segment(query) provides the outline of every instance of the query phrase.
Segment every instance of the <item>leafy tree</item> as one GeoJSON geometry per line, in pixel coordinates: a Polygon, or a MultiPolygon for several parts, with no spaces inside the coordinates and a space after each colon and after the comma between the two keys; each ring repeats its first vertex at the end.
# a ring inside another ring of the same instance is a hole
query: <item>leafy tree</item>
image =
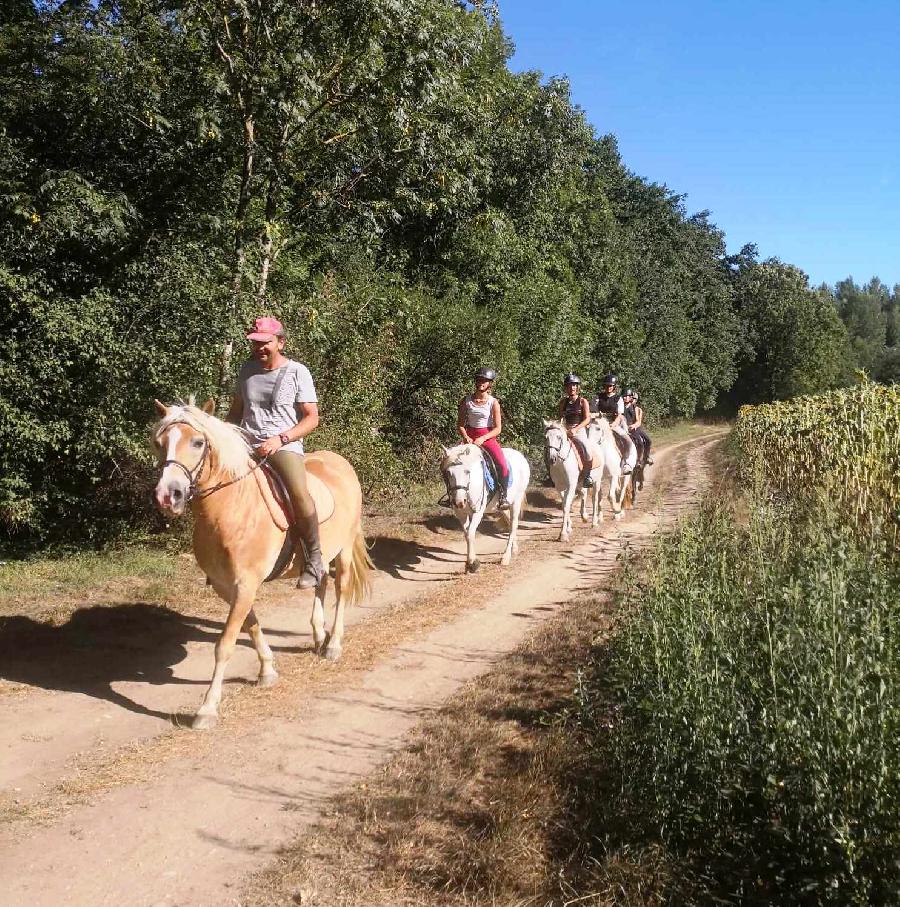
{"type": "Polygon", "coordinates": [[[860,289],[850,277],[836,284],[835,299],[839,313],[847,329],[857,362],[857,366],[874,376],[878,373],[884,353],[887,337],[887,323],[886,312],[890,305],[890,291],[876,277],[860,289]]]}
{"type": "Polygon", "coordinates": [[[746,341],[739,367],[739,375],[731,394],[735,403],[755,403],[820,392],[849,383],[854,362],[846,331],[827,293],[810,289],[807,276],[799,269],[775,259],[757,262],[750,251],[744,258],[734,277],[738,311],[746,327],[746,341]]]}

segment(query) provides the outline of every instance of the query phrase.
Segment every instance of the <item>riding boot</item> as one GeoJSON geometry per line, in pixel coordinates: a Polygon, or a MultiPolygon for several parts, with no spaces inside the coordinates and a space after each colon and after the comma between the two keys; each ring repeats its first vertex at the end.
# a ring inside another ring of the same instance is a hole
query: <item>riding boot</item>
{"type": "Polygon", "coordinates": [[[581,472],[580,480],[583,488],[588,488],[592,487],[595,483],[591,476],[591,468],[587,468],[581,472]]]}
{"type": "Polygon", "coordinates": [[[510,506],[508,499],[508,489],[505,481],[502,477],[498,482],[498,497],[497,506],[498,510],[507,510],[510,506]]]}
{"type": "Polygon", "coordinates": [[[323,563],[319,535],[318,519],[314,516],[302,525],[298,524],[293,527],[295,541],[299,540],[305,556],[305,563],[304,568],[297,582],[297,589],[305,589],[317,587],[325,574],[325,567],[323,563]]]}

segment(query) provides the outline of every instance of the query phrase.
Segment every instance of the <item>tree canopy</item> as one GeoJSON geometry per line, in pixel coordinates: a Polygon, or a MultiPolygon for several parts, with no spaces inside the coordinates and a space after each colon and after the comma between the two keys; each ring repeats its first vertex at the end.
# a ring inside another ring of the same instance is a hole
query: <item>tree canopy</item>
{"type": "Polygon", "coordinates": [[[7,343],[0,365],[0,521],[11,544],[33,546],[53,537],[105,539],[147,516],[145,436],[153,399],[216,395],[223,405],[243,350],[245,328],[256,313],[276,314],[288,327],[289,354],[309,364],[321,393],[324,422],[314,441],[350,456],[370,490],[386,489],[432,471],[435,443],[452,436],[456,401],[479,363],[497,367],[509,442],[537,443],[541,416],[553,411],[563,373],[577,369],[592,392],[600,375],[612,369],[641,389],[651,418],[690,416],[718,405],[811,392],[848,382],[856,365],[885,380],[897,377],[896,298],[876,280],[861,288],[846,280],[833,291],[812,290],[801,271],[777,261],[759,262],[753,249],[729,257],[723,235],[704,213],[689,213],[682,195],[634,175],[621,158],[614,137],[597,132],[571,98],[567,81],[508,70],[511,48],[492,3],[450,0],[19,0],[4,7],[0,27],[0,319],[7,343]]]}

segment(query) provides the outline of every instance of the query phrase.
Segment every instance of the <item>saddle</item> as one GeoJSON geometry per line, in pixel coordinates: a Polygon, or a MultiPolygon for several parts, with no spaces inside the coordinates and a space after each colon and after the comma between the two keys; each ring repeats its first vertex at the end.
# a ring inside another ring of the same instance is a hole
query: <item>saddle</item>
{"type": "MultiPolygon", "coordinates": [[[[295,521],[288,494],[281,478],[273,468],[265,464],[254,470],[254,477],[272,518],[278,528],[285,532],[295,521]]],[[[306,475],[307,487],[315,505],[319,524],[326,522],[335,513],[335,503],[334,496],[322,480],[307,470],[306,475]]]]}

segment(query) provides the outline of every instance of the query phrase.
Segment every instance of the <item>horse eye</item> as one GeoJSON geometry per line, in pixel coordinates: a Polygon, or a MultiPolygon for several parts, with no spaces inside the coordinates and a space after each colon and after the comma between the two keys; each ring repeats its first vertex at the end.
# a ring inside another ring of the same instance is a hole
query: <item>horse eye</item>
{"type": "Polygon", "coordinates": [[[191,447],[198,449],[202,448],[205,443],[203,437],[197,437],[191,440],[191,447]]]}

